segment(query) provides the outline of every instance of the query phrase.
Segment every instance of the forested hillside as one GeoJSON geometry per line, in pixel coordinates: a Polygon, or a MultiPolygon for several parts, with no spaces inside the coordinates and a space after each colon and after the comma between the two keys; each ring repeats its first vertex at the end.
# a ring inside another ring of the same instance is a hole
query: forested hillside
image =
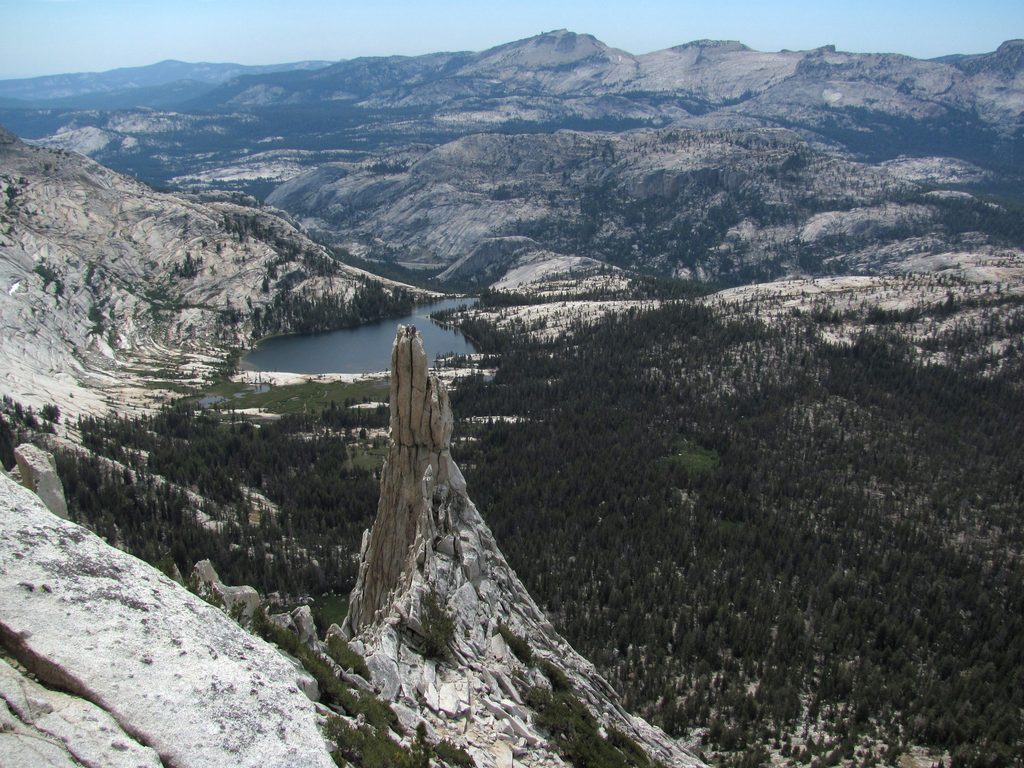
{"type": "MultiPolygon", "coordinates": [[[[726,765],[757,765],[772,751],[791,764],[893,764],[900,751],[917,745],[948,752],[954,766],[1011,766],[1024,759],[1024,527],[1020,518],[1024,491],[1022,352],[1019,342],[986,363],[989,333],[1010,334],[1023,321],[1020,301],[1007,296],[998,323],[964,326],[933,341],[947,352],[944,364],[924,364],[895,313],[871,312],[853,343],[830,341],[828,312],[794,312],[767,322],[687,298],[605,319],[545,342],[475,320],[468,332],[502,356],[496,377],[464,379],[452,395],[459,439],[453,451],[502,550],[561,631],[625,695],[625,703],[677,735],[697,739],[709,760],[726,765]]],[[[376,508],[377,482],[364,452],[387,413],[337,403],[255,426],[229,412],[197,413],[185,402],[150,419],[80,420],[83,445],[104,459],[67,451],[57,458],[73,515],[119,545],[151,561],[187,571],[200,558],[213,558],[226,581],[291,594],[347,593],[355,579],[353,556],[376,508]]],[[[8,418],[23,424],[36,417],[9,411],[8,418]]]]}
{"type": "Polygon", "coordinates": [[[922,366],[889,325],[870,328],[851,346],[826,344],[806,317],[771,326],[751,320],[723,321],[703,307],[687,303],[603,323],[548,345],[513,341],[493,382],[478,382],[457,392],[454,407],[460,415],[516,415],[517,422],[494,419],[462,446],[457,457],[502,547],[530,590],[557,618],[558,628],[626,693],[626,702],[677,734],[699,735],[712,750],[730,751],[741,765],[759,764],[773,748],[796,763],[874,760],[858,741],[867,736],[888,765],[907,743],[946,747],[957,766],[1007,766],[1023,759],[1021,709],[1024,700],[1024,526],[1020,520],[1024,475],[1020,365],[988,378],[954,367],[922,366]]]}
{"type": "MultiPolygon", "coordinates": [[[[369,428],[387,423],[386,411],[349,409],[334,403],[325,409],[257,425],[243,419],[193,411],[192,401],[183,401],[151,418],[82,418],[78,423],[86,451],[58,451],[57,464],[73,519],[89,526],[110,542],[160,567],[170,568],[172,562],[187,575],[196,561],[211,558],[227,583],[250,584],[265,593],[280,591],[287,597],[348,591],[356,580],[354,557],[362,531],[372,523],[379,489],[373,471],[359,455],[369,428]]],[[[26,423],[12,411],[5,418],[26,423]]]]}

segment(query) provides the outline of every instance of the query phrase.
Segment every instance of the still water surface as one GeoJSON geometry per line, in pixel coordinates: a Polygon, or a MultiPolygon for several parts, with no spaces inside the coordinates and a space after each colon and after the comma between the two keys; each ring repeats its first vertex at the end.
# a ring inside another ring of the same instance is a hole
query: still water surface
{"type": "Polygon", "coordinates": [[[414,324],[421,335],[429,360],[446,353],[471,354],[477,351],[462,334],[453,329],[441,327],[429,319],[429,313],[473,303],[473,299],[448,299],[442,301],[416,307],[409,316],[379,321],[354,328],[324,333],[281,336],[270,338],[260,343],[241,360],[241,367],[245,370],[290,372],[311,374],[328,373],[364,373],[389,370],[392,345],[398,325],[414,324]]]}

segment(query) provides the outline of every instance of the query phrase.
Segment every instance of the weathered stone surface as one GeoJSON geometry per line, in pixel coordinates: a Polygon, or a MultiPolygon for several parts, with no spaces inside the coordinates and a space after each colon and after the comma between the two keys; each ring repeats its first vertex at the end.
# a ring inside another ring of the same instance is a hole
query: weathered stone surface
{"type": "Polygon", "coordinates": [[[468,712],[470,706],[468,693],[464,682],[461,684],[454,682],[442,684],[439,691],[439,709],[451,717],[455,717],[460,716],[468,712]]]}
{"type": "Polygon", "coordinates": [[[410,326],[398,329],[392,351],[392,373],[390,385],[391,440],[381,483],[381,493],[376,521],[364,543],[360,570],[344,628],[351,637],[379,618],[378,614],[389,608],[394,596],[410,589],[415,557],[432,546],[434,528],[431,514],[431,498],[435,488],[447,485],[453,465],[449,451],[453,420],[446,390],[435,377],[427,374],[427,359],[420,336],[410,326]]]}
{"type": "Polygon", "coordinates": [[[3,768],[10,767],[30,766],[34,768],[80,768],[81,764],[74,760],[66,750],[56,743],[41,738],[36,734],[22,733],[16,732],[0,732],[0,755],[4,756],[3,768]]]}
{"type": "Polygon", "coordinates": [[[229,616],[243,622],[249,622],[261,604],[260,596],[252,586],[228,586],[223,584],[212,563],[205,559],[196,563],[193,568],[193,578],[200,590],[208,590],[209,594],[221,602],[229,616]]]}
{"type": "Polygon", "coordinates": [[[529,643],[535,656],[562,669],[576,693],[604,726],[613,726],[635,739],[650,756],[670,766],[698,766],[700,762],[664,733],[623,710],[609,684],[557,634],[507,563],[483,520],[467,494],[465,481],[449,454],[453,418],[445,389],[428,370],[420,336],[410,328],[399,328],[392,352],[391,405],[391,442],[381,481],[381,496],[373,529],[364,536],[359,574],[342,631],[363,647],[374,685],[384,698],[416,712],[442,736],[469,750],[482,768],[510,764],[512,748],[494,749],[501,740],[525,748],[524,766],[564,765],[538,727],[516,686],[549,685],[546,677],[537,668],[527,669],[509,649],[497,630],[502,624],[529,643]],[[448,661],[429,660],[423,656],[430,620],[423,607],[429,594],[453,622],[448,661]]]}
{"type": "Polygon", "coordinates": [[[41,679],[88,700],[110,714],[135,740],[154,748],[164,763],[177,768],[235,766],[334,766],[318,727],[315,707],[297,687],[294,671],[276,650],[246,632],[224,614],[141,561],[112,548],[87,530],[49,514],[35,496],[5,477],[0,477],[0,630],[0,636],[10,653],[41,679]]]}
{"type": "Polygon", "coordinates": [[[162,765],[157,753],[129,736],[110,714],[86,700],[45,688],[0,659],[0,697],[6,704],[8,715],[0,729],[6,731],[5,736],[13,736],[16,744],[11,746],[12,752],[8,752],[0,740],[0,765],[21,765],[80,764],[97,768],[156,768],[162,765]],[[21,750],[31,749],[31,743],[47,743],[32,760],[15,758],[21,750]]]}
{"type": "Polygon", "coordinates": [[[427,736],[429,740],[436,741],[438,737],[433,727],[414,709],[396,703],[391,705],[391,708],[397,717],[402,728],[408,733],[415,734],[419,725],[424,725],[427,732],[427,736]]]}
{"type": "Polygon", "coordinates": [[[365,661],[381,698],[387,701],[393,701],[400,691],[402,682],[396,661],[385,653],[375,653],[366,657],[365,661]]]}
{"type": "Polygon", "coordinates": [[[294,634],[298,634],[298,630],[291,615],[287,613],[278,613],[269,615],[269,620],[278,627],[286,630],[294,634]]]}
{"type": "Polygon", "coordinates": [[[306,604],[293,610],[291,616],[296,628],[299,639],[302,644],[314,650],[318,650],[320,645],[314,620],[311,609],[306,604]]]}
{"type": "Polygon", "coordinates": [[[68,519],[68,511],[62,483],[57,473],[54,459],[49,453],[31,444],[25,443],[15,448],[15,455],[23,486],[37,494],[51,512],[64,519],[68,519]]]}
{"type": "Polygon", "coordinates": [[[333,637],[337,637],[341,639],[345,637],[341,627],[337,623],[332,623],[325,632],[325,641],[329,641],[333,637]]]}
{"type": "Polygon", "coordinates": [[[317,681],[302,665],[300,661],[284,651],[280,651],[282,655],[293,667],[296,684],[309,699],[314,702],[319,701],[320,697],[319,685],[317,681]]]}

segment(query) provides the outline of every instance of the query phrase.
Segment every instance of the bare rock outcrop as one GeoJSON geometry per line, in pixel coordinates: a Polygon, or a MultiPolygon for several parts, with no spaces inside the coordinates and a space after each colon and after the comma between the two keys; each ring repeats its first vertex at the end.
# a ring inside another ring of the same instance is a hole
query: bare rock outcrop
{"type": "Polygon", "coordinates": [[[446,391],[434,376],[427,376],[427,357],[415,328],[409,325],[399,331],[392,350],[390,391],[391,441],[382,480],[378,513],[372,530],[364,540],[357,586],[352,594],[346,626],[353,634],[381,617],[395,593],[408,591],[417,570],[415,560],[420,552],[426,552],[435,527],[430,513],[431,497],[435,487],[447,487],[451,479],[464,490],[464,481],[451,459],[449,448],[453,421],[446,391]]]}
{"type": "Polygon", "coordinates": [[[50,511],[64,519],[68,519],[68,510],[62,483],[57,473],[55,462],[51,454],[29,443],[25,443],[15,448],[15,457],[22,485],[37,494],[50,511]]]}
{"type": "Polygon", "coordinates": [[[694,766],[702,764],[677,742],[643,720],[626,712],[611,686],[556,632],[506,561],[467,492],[465,480],[449,454],[453,420],[446,389],[428,369],[420,335],[411,327],[400,327],[393,346],[391,390],[391,441],[381,480],[381,496],[375,523],[362,540],[360,571],[342,631],[363,654],[378,693],[409,718],[420,717],[439,738],[448,738],[469,752],[480,767],[511,765],[544,766],[564,764],[553,741],[536,723],[536,714],[527,703],[528,690],[552,686],[550,675],[565,679],[573,692],[605,728],[614,728],[632,738],[649,755],[670,766],[694,766]],[[517,651],[504,638],[515,636],[517,651]]]}
{"type": "Polygon", "coordinates": [[[175,768],[237,766],[310,766],[329,768],[334,764],[319,730],[316,707],[298,687],[296,672],[276,650],[245,631],[227,616],[143,562],[113,548],[83,528],[50,514],[35,495],[0,475],[0,630],[3,649],[43,682],[90,703],[107,714],[138,744],[152,749],[163,764],[175,768]]]}
{"type": "Polygon", "coordinates": [[[0,699],[6,707],[0,707],[0,764],[31,766],[38,768],[85,766],[92,768],[160,768],[163,764],[155,751],[141,744],[123,730],[110,714],[84,699],[44,687],[0,658],[0,699]]]}
{"type": "Polygon", "coordinates": [[[211,561],[205,559],[194,564],[192,575],[192,581],[198,593],[209,601],[222,604],[228,615],[244,624],[250,622],[261,603],[259,594],[252,586],[230,586],[223,584],[211,561]]]}

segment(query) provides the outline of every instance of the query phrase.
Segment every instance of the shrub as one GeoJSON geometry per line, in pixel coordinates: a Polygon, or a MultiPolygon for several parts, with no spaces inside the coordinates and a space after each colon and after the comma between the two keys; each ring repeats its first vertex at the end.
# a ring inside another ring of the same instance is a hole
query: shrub
{"type": "Polygon", "coordinates": [[[456,746],[447,740],[441,740],[438,744],[434,746],[433,752],[437,759],[450,766],[455,766],[458,768],[475,768],[476,764],[472,757],[463,749],[456,746]]]}
{"type": "Polygon", "coordinates": [[[366,727],[352,728],[340,718],[331,717],[325,727],[327,737],[338,745],[333,757],[338,766],[356,765],[365,768],[406,768],[412,766],[411,756],[408,751],[391,740],[385,731],[376,730],[366,727]]]}
{"type": "Polygon", "coordinates": [[[425,648],[425,656],[440,660],[447,660],[451,658],[450,646],[454,637],[455,624],[452,618],[441,604],[435,592],[431,591],[423,598],[421,617],[421,623],[425,648]]]}
{"type": "Polygon", "coordinates": [[[370,674],[363,658],[349,647],[345,640],[337,635],[332,635],[327,642],[328,655],[340,666],[362,676],[366,679],[370,680],[370,674]]]}
{"type": "Polygon", "coordinates": [[[503,624],[499,624],[498,631],[515,656],[522,662],[528,666],[532,665],[534,661],[532,650],[527,642],[522,638],[512,632],[508,627],[503,624]]]}
{"type": "Polygon", "coordinates": [[[650,761],[640,748],[624,734],[614,729],[610,731],[608,738],[602,737],[596,720],[586,707],[568,690],[549,691],[536,686],[527,693],[527,702],[537,713],[537,725],[547,731],[560,754],[578,768],[649,768],[650,761]]]}
{"type": "Polygon", "coordinates": [[[571,692],[571,686],[567,678],[562,670],[548,660],[544,659],[539,661],[538,666],[548,679],[552,686],[552,690],[556,692],[562,691],[571,692]]]}
{"type": "Polygon", "coordinates": [[[269,619],[262,607],[255,612],[253,620],[253,631],[265,640],[273,643],[299,660],[305,670],[315,678],[320,688],[321,696],[325,703],[336,704],[352,717],[362,714],[368,723],[377,729],[385,732],[389,729],[400,730],[400,725],[397,717],[387,704],[369,694],[355,692],[349,688],[336,676],[332,667],[322,656],[303,645],[295,634],[277,625],[269,619]]]}

